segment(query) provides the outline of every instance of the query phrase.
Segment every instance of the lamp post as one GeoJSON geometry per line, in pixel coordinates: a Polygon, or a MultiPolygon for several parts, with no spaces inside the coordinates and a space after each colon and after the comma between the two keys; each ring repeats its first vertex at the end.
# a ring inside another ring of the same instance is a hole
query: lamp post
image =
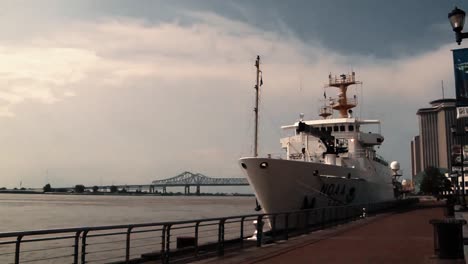
{"type": "Polygon", "coordinates": [[[459,187],[458,174],[454,174],[452,170],[452,165],[449,173],[445,173],[446,178],[449,178],[452,184],[454,189],[452,194],[455,200],[458,204],[461,204],[461,202],[459,194],[459,187]]]}
{"type": "MultiPolygon", "coordinates": [[[[465,183],[464,164],[464,156],[465,138],[468,134],[468,124],[467,126],[465,123],[463,132],[461,133],[458,132],[455,126],[452,126],[451,129],[452,135],[455,137],[461,137],[461,142],[460,140],[461,146],[461,167],[462,187],[462,196],[461,205],[463,209],[466,209],[465,190],[465,183]]],[[[459,182],[458,178],[457,180],[457,184],[459,182]]]]}
{"type": "Polygon", "coordinates": [[[462,39],[468,38],[468,33],[466,33],[462,32],[464,25],[465,19],[465,15],[466,13],[462,10],[456,7],[448,14],[448,18],[451,24],[452,28],[456,35],[456,41],[460,46],[462,39]]]}

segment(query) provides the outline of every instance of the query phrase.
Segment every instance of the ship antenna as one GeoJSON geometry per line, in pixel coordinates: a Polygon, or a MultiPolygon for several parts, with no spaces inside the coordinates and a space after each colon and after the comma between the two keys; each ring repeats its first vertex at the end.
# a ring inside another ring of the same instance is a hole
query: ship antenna
{"type": "Polygon", "coordinates": [[[347,92],[348,86],[362,83],[360,81],[356,81],[355,76],[355,71],[350,74],[340,74],[342,75],[332,77],[330,73],[329,78],[329,83],[325,87],[334,87],[339,89],[339,94],[337,99],[333,99],[331,103],[332,109],[339,111],[341,118],[348,118],[348,110],[353,108],[357,106],[357,98],[347,98],[347,92]]]}
{"type": "Polygon", "coordinates": [[[255,88],[256,92],[256,96],[254,112],[255,112],[255,126],[254,145],[254,157],[258,157],[258,118],[259,106],[258,108],[259,102],[259,87],[263,85],[262,75],[262,71],[260,69],[260,56],[257,56],[256,63],[255,61],[256,73],[256,84],[254,88],[255,88]]]}
{"type": "Polygon", "coordinates": [[[442,94],[442,99],[445,99],[444,92],[444,85],[443,80],[441,80],[441,84],[442,94]]]}
{"type": "MultiPolygon", "coordinates": [[[[364,105],[364,101],[363,86],[363,82],[358,83],[360,84],[360,90],[358,95],[359,95],[360,102],[359,107],[359,118],[362,119],[363,119],[362,114],[363,107],[364,105]]],[[[358,93],[357,89],[356,88],[356,93],[358,93]]]]}

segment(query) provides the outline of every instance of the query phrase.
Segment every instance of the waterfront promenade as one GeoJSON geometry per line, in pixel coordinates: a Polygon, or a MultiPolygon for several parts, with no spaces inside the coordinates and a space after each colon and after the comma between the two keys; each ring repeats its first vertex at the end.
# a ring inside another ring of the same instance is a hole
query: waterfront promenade
{"type": "Polygon", "coordinates": [[[271,232],[259,233],[258,237],[264,237],[261,242],[248,240],[254,232],[253,221],[265,221],[267,215],[260,214],[215,218],[209,218],[128,225],[89,226],[85,227],[37,230],[18,232],[6,232],[1,234],[0,263],[20,263],[48,261],[54,260],[58,263],[89,263],[93,262],[132,263],[187,263],[197,261],[204,263],[290,263],[312,263],[316,260],[325,263],[416,263],[440,262],[432,256],[433,245],[432,228],[429,223],[430,219],[443,217],[443,203],[423,201],[418,205],[415,198],[391,203],[366,204],[367,212],[372,214],[365,217],[361,206],[338,206],[268,215],[269,219],[279,219],[288,215],[288,219],[309,220],[315,224],[282,232],[276,229],[271,232]],[[181,244],[185,241],[195,241],[195,244],[181,244]],[[225,257],[212,258],[217,255],[225,257]]]}
{"type": "Polygon", "coordinates": [[[434,256],[433,229],[429,223],[431,219],[444,217],[443,203],[434,201],[424,201],[406,210],[383,214],[346,224],[330,229],[315,232],[283,242],[264,246],[260,248],[251,248],[243,251],[227,254],[223,257],[205,260],[199,263],[315,263],[452,263],[465,263],[464,260],[441,261],[434,256]]]}

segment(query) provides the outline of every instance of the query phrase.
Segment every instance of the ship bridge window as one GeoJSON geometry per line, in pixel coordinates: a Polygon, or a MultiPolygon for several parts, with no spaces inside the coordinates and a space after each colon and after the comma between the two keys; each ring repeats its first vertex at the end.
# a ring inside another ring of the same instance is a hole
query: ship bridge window
{"type": "Polygon", "coordinates": [[[336,139],[336,147],[337,151],[341,153],[345,153],[348,152],[348,139],[344,139],[342,138],[340,139],[336,139]]]}
{"type": "Polygon", "coordinates": [[[345,126],[343,125],[340,126],[340,131],[343,132],[345,131],[345,126]]]}
{"type": "Polygon", "coordinates": [[[339,138],[334,141],[336,141],[336,145],[340,147],[348,147],[348,139],[343,138],[339,138]]]}
{"type": "Polygon", "coordinates": [[[333,131],[336,132],[337,132],[339,128],[337,127],[339,126],[333,126],[333,131]]]}
{"type": "Polygon", "coordinates": [[[349,131],[354,131],[354,126],[353,125],[349,125],[348,128],[349,131]]]}

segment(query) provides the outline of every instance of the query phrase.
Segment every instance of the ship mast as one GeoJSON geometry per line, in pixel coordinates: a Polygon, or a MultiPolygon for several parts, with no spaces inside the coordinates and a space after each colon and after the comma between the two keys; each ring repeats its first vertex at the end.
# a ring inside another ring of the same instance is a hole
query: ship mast
{"type": "Polygon", "coordinates": [[[260,74],[261,76],[260,63],[260,56],[257,56],[256,63],[255,61],[256,73],[256,84],[254,88],[255,88],[256,92],[256,96],[254,112],[255,112],[255,125],[254,144],[254,157],[258,157],[258,116],[259,108],[258,110],[259,100],[259,87],[263,84],[260,74]]]}
{"type": "Polygon", "coordinates": [[[337,99],[331,99],[330,105],[334,110],[338,110],[342,119],[348,117],[348,110],[357,106],[357,99],[355,95],[354,98],[347,98],[347,90],[348,86],[356,84],[360,84],[361,82],[355,80],[355,72],[352,72],[352,74],[342,74],[339,76],[335,76],[329,75],[329,82],[325,87],[335,87],[340,90],[337,99]]]}

